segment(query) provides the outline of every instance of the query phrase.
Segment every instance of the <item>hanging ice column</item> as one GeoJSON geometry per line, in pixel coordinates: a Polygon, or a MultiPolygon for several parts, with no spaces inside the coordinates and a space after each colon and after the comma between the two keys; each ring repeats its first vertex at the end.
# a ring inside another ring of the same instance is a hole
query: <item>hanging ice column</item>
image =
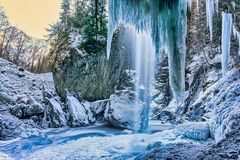
{"type": "Polygon", "coordinates": [[[109,11],[108,18],[108,28],[107,45],[107,58],[109,58],[111,50],[111,46],[114,32],[116,28],[116,27],[119,23],[121,17],[121,13],[117,10],[115,10],[115,6],[118,6],[122,4],[117,0],[109,0],[108,3],[108,13],[109,11]]]}
{"type": "Polygon", "coordinates": [[[229,63],[228,61],[230,53],[231,34],[232,32],[232,14],[224,12],[222,12],[222,74],[225,75],[228,69],[228,63],[229,63]]]}
{"type": "Polygon", "coordinates": [[[169,23],[165,24],[166,28],[166,32],[165,30],[166,36],[166,50],[168,54],[169,72],[169,76],[171,88],[174,96],[178,103],[179,102],[183,99],[183,98],[185,90],[185,65],[186,47],[185,43],[186,39],[187,29],[187,20],[186,16],[187,8],[187,4],[185,1],[181,0],[176,3],[178,4],[173,5],[169,13],[167,21],[163,18],[161,19],[169,23]]]}
{"type": "Polygon", "coordinates": [[[233,31],[234,37],[238,40],[239,46],[238,44],[239,49],[238,53],[240,56],[240,33],[237,29],[237,27],[233,25],[233,31]]]}
{"type": "Polygon", "coordinates": [[[209,28],[210,32],[210,39],[212,43],[213,31],[213,22],[214,8],[214,0],[206,0],[206,6],[207,20],[207,24],[209,28]]]}

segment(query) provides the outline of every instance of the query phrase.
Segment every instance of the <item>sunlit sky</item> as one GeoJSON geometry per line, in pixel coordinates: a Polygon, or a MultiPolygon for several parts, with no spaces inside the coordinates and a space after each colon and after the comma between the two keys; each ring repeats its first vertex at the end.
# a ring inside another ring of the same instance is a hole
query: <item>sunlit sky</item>
{"type": "Polygon", "coordinates": [[[43,38],[47,33],[45,29],[51,24],[57,21],[59,16],[61,3],[61,0],[0,0],[0,5],[3,6],[7,16],[9,17],[10,24],[16,26],[24,31],[30,36],[32,36],[38,38],[43,38]]]}

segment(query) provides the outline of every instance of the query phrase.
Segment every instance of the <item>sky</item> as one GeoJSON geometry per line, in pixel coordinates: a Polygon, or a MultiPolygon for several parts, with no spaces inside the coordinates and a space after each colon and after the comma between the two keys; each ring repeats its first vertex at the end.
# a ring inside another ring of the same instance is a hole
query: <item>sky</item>
{"type": "Polygon", "coordinates": [[[27,35],[32,36],[36,38],[44,38],[44,37],[47,33],[45,29],[48,28],[49,24],[52,24],[58,20],[60,11],[61,1],[62,0],[0,0],[0,4],[4,9],[9,19],[10,24],[16,26],[20,29],[24,31],[27,35]]]}

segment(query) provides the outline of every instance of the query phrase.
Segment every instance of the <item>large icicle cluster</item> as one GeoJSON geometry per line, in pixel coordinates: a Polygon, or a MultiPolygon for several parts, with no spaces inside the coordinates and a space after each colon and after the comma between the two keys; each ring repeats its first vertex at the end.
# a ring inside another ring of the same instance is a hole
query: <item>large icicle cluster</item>
{"type": "Polygon", "coordinates": [[[187,15],[186,17],[187,8],[187,4],[188,0],[143,0],[139,1],[131,0],[108,0],[109,9],[108,38],[107,55],[110,56],[110,51],[113,34],[115,29],[119,23],[123,22],[134,26],[137,30],[150,32],[151,34],[156,53],[161,53],[164,49],[168,54],[169,59],[170,81],[171,88],[173,92],[174,97],[179,101],[182,99],[185,88],[185,54],[186,50],[185,45],[187,15]]]}

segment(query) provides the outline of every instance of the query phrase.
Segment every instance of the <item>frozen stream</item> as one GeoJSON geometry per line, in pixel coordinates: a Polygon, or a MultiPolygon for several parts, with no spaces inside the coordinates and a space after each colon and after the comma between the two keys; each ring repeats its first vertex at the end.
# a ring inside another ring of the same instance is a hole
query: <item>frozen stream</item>
{"type": "Polygon", "coordinates": [[[4,153],[17,160],[24,159],[39,160],[43,159],[45,160],[78,159],[82,160],[89,159],[124,159],[132,157],[141,152],[145,150],[149,143],[149,138],[152,134],[173,128],[173,126],[169,125],[161,125],[155,122],[151,122],[149,129],[146,133],[139,134],[135,134],[128,130],[123,130],[112,128],[106,125],[101,125],[82,128],[72,128],[52,129],[44,130],[40,136],[35,136],[24,139],[18,139],[10,141],[0,141],[0,152],[4,153]]]}

